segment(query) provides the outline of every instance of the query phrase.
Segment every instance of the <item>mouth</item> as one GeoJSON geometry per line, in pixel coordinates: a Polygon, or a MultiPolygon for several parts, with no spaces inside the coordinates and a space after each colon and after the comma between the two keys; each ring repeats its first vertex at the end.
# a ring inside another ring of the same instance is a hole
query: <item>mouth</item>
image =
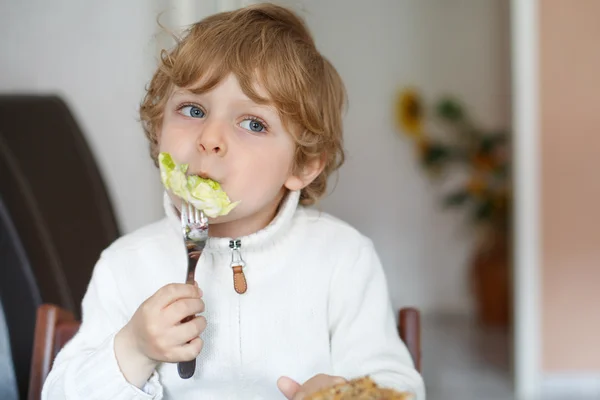
{"type": "Polygon", "coordinates": [[[206,172],[202,171],[197,171],[199,172],[188,172],[187,176],[197,176],[203,179],[209,179],[218,183],[222,182],[221,181],[217,179],[210,174],[206,172]]]}
{"type": "Polygon", "coordinates": [[[212,179],[214,180],[207,172],[203,172],[201,171],[194,174],[204,179],[212,179]]]}

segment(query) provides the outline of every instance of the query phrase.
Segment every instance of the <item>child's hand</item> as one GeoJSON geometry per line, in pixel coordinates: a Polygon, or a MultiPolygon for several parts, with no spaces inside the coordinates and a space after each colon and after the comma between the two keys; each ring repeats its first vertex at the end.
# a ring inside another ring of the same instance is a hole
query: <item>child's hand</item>
{"type": "Polygon", "coordinates": [[[198,316],[187,322],[180,323],[187,317],[204,311],[205,307],[200,289],[193,285],[173,283],[162,287],[152,296],[142,303],[127,325],[133,336],[137,349],[144,355],[151,360],[159,362],[172,362],[188,361],[197,357],[203,347],[203,341],[199,337],[206,327],[206,319],[202,316],[198,316]]]}
{"type": "Polygon", "coordinates": [[[289,400],[302,400],[308,395],[317,392],[321,390],[341,383],[345,383],[346,379],[338,376],[334,376],[323,374],[317,374],[302,385],[290,378],[283,376],[278,379],[277,384],[278,388],[285,396],[289,400]]]}
{"type": "Polygon", "coordinates": [[[187,317],[203,312],[205,308],[201,291],[197,286],[186,284],[177,284],[173,283],[161,288],[143,303],[139,307],[131,319],[115,337],[115,353],[121,370],[129,382],[139,387],[143,386],[152,373],[158,362],[172,362],[188,361],[197,357],[203,346],[203,341],[199,336],[206,327],[206,319],[202,316],[198,316],[186,322],[181,322],[187,317]]]}

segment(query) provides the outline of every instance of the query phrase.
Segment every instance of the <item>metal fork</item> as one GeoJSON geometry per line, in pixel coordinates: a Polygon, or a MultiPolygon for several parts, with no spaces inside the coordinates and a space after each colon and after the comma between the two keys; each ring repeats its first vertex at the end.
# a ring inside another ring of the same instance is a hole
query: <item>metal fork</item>
{"type": "MultiPolygon", "coordinates": [[[[196,266],[208,239],[208,219],[202,211],[197,209],[192,205],[182,200],[180,216],[181,217],[182,233],[188,257],[188,264],[186,278],[186,284],[195,284],[195,272],[196,266]]],[[[188,379],[193,376],[196,366],[196,359],[189,361],[179,362],[177,366],[179,376],[184,379],[188,379]]],[[[190,315],[182,320],[182,324],[191,320],[196,316],[190,315]]]]}

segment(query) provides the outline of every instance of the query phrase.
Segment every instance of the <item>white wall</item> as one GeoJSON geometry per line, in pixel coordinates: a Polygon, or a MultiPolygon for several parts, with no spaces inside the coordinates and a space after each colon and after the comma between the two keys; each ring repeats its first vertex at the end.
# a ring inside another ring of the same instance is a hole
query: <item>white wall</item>
{"type": "Polygon", "coordinates": [[[506,127],[510,125],[510,64],[508,4],[505,0],[375,0],[371,1],[347,0],[289,0],[276,2],[290,5],[305,16],[321,50],[339,70],[347,85],[350,105],[345,121],[345,132],[348,161],[339,174],[339,182],[333,194],[322,203],[324,209],[348,221],[373,239],[386,269],[395,305],[417,304],[424,311],[469,312],[471,305],[467,284],[467,268],[473,240],[461,223],[461,214],[441,211],[432,185],[415,162],[413,148],[407,140],[396,133],[393,126],[393,100],[396,88],[414,84],[421,88],[429,99],[446,92],[458,95],[466,103],[474,117],[489,127],[506,127]],[[367,191],[361,189],[367,184],[374,189],[367,191]]]}
{"type": "Polygon", "coordinates": [[[95,155],[109,190],[122,230],[128,232],[161,216],[162,211],[159,180],[148,154],[148,147],[138,120],[137,109],[154,63],[155,47],[152,36],[156,27],[156,11],[148,0],[111,0],[97,1],[57,0],[51,1],[35,0],[3,1],[0,13],[0,91],[4,93],[56,93],[61,94],[73,111],[95,155]]]}

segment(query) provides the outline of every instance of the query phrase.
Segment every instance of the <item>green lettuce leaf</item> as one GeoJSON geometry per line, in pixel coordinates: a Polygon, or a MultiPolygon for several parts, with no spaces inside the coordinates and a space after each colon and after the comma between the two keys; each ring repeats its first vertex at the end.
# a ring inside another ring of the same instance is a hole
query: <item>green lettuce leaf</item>
{"type": "Polygon", "coordinates": [[[211,179],[206,179],[195,175],[189,176],[186,173],[188,169],[188,164],[177,164],[169,153],[162,152],[158,156],[161,179],[165,188],[203,212],[209,217],[213,218],[226,215],[237,206],[239,202],[232,203],[227,195],[222,189],[219,183],[211,179]]]}

